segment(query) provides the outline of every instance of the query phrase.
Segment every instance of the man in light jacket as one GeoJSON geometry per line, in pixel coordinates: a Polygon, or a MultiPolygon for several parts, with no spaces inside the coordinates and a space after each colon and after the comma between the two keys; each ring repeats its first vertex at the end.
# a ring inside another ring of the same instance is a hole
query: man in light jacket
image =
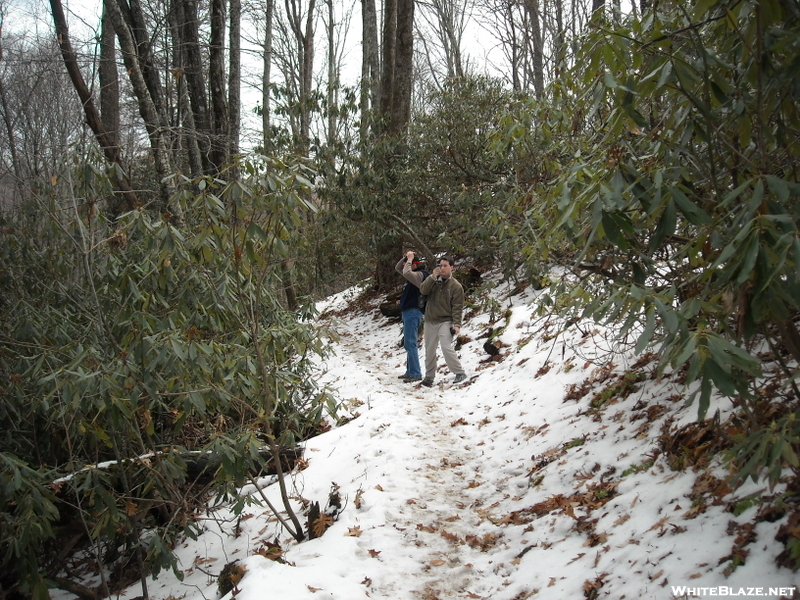
{"type": "Polygon", "coordinates": [[[464,303],[464,294],[463,287],[453,276],[454,261],[450,256],[439,258],[439,266],[435,268],[432,274],[420,284],[420,293],[427,295],[424,330],[425,360],[426,374],[422,384],[429,387],[433,386],[437,365],[437,344],[441,347],[444,359],[449,369],[455,376],[453,383],[458,384],[465,380],[466,376],[452,343],[455,336],[459,334],[461,328],[464,303]]]}

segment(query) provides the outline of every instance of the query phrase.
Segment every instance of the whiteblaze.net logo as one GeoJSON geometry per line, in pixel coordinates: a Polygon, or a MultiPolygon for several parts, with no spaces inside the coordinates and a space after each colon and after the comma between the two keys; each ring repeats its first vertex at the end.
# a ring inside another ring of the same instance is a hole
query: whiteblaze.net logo
{"type": "Polygon", "coordinates": [[[759,597],[765,597],[796,598],[796,587],[730,587],[726,586],[706,587],[672,586],[671,587],[674,598],[695,598],[708,596],[725,597],[744,597],[748,596],[759,597]]]}

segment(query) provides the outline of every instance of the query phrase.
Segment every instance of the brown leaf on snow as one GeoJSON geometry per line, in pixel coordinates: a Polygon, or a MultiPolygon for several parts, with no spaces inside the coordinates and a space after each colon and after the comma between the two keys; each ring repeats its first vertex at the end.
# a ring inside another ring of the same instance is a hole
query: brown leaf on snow
{"type": "Polygon", "coordinates": [[[629,514],[624,514],[614,521],[614,525],[617,526],[623,524],[631,518],[629,514]]]}
{"type": "Polygon", "coordinates": [[[460,425],[468,425],[468,422],[462,417],[452,422],[449,426],[454,427],[460,425]]]}
{"type": "Polygon", "coordinates": [[[369,549],[368,551],[371,557],[376,559],[381,552],[373,549],[369,549]]]}
{"type": "Polygon", "coordinates": [[[354,527],[350,527],[345,535],[345,537],[360,537],[362,533],[360,526],[356,526],[354,527]]]}
{"type": "Polygon", "coordinates": [[[649,530],[652,531],[662,528],[669,520],[669,517],[664,517],[654,524],[649,530]]]}
{"type": "Polygon", "coordinates": [[[459,544],[463,543],[459,536],[455,534],[445,531],[441,531],[441,536],[450,542],[455,544],[459,544]]]}
{"type": "Polygon", "coordinates": [[[322,588],[316,588],[309,585],[306,585],[307,589],[312,593],[315,593],[322,590],[322,588]]]}
{"type": "Polygon", "coordinates": [[[331,515],[321,514],[318,518],[314,520],[313,525],[313,529],[314,537],[318,538],[322,536],[329,527],[333,525],[334,519],[331,515]]]}
{"type": "Polygon", "coordinates": [[[583,545],[593,547],[603,544],[607,542],[607,534],[603,533],[592,533],[583,545]]]}
{"type": "Polygon", "coordinates": [[[480,548],[482,552],[485,552],[492,547],[495,546],[500,538],[497,534],[491,533],[487,533],[482,536],[468,535],[465,539],[467,543],[473,548],[480,548]]]}
{"type": "Polygon", "coordinates": [[[585,553],[579,553],[577,556],[567,563],[567,564],[571,564],[576,561],[585,556],[585,553]]]}
{"type": "Polygon", "coordinates": [[[441,566],[445,564],[445,561],[441,559],[436,559],[430,562],[431,567],[432,566],[441,566]]]}
{"type": "Polygon", "coordinates": [[[262,546],[256,550],[256,553],[270,560],[277,561],[281,561],[284,553],[277,540],[273,542],[264,542],[262,546]]]}

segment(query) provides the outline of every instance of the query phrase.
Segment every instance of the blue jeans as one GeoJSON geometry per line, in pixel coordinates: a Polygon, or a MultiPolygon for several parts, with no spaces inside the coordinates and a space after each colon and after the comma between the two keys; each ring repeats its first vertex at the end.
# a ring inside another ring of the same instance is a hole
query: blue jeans
{"type": "Polygon", "coordinates": [[[402,311],[404,343],[404,348],[407,354],[407,361],[406,374],[410,377],[421,377],[421,372],[418,349],[418,340],[419,328],[423,318],[423,314],[421,310],[413,308],[402,311]]]}

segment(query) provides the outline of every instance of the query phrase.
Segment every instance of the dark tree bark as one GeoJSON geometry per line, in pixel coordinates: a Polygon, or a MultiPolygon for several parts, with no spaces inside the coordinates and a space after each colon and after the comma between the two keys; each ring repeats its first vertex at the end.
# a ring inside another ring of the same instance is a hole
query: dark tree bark
{"type": "Polygon", "coordinates": [[[173,9],[169,11],[168,17],[172,38],[175,42],[172,47],[172,59],[175,76],[176,97],[176,122],[179,128],[178,144],[186,153],[190,171],[192,178],[200,178],[203,174],[203,162],[198,139],[198,133],[190,100],[184,66],[184,54],[180,43],[181,37],[181,28],[182,16],[178,10],[173,9]]]}
{"type": "Polygon", "coordinates": [[[229,153],[238,155],[240,142],[241,112],[241,0],[230,0],[230,47],[228,83],[229,121],[229,153]]]}
{"type": "Polygon", "coordinates": [[[532,69],[532,77],[534,92],[537,98],[541,98],[544,93],[543,52],[543,39],[540,13],[538,0],[525,0],[524,4],[529,20],[532,69]]]}
{"type": "Polygon", "coordinates": [[[210,121],[205,80],[203,73],[203,59],[199,41],[197,7],[197,0],[173,0],[173,8],[176,12],[181,34],[181,45],[184,71],[190,103],[197,134],[197,141],[203,161],[203,169],[207,172],[212,171],[209,159],[209,137],[212,131],[210,121]]]}
{"type": "MultiPolygon", "coordinates": [[[[75,89],[81,101],[88,124],[103,151],[104,155],[109,162],[122,167],[121,154],[120,148],[109,137],[103,126],[101,117],[95,106],[93,98],[84,80],[77,61],[77,56],[71,45],[68,28],[61,0],[50,0],[50,4],[58,42],[66,68],[75,89]]],[[[116,186],[121,193],[125,204],[132,211],[138,204],[137,198],[126,177],[117,175],[120,170],[112,169],[112,178],[116,186]]]]}
{"type": "Polygon", "coordinates": [[[380,53],[378,39],[377,14],[374,0],[362,0],[362,26],[363,30],[362,45],[362,68],[360,106],[361,119],[360,127],[361,142],[366,141],[370,124],[374,111],[378,108],[380,100],[380,53]]]}
{"type": "Polygon", "coordinates": [[[120,10],[129,28],[135,44],[138,60],[144,81],[155,109],[159,116],[162,126],[166,125],[164,97],[159,72],[154,63],[151,41],[148,32],[146,19],[139,0],[117,0],[120,10]]]}
{"type": "MultiPolygon", "coordinates": [[[[382,69],[380,89],[380,110],[381,116],[385,121],[389,118],[391,111],[395,77],[394,73],[397,38],[397,0],[384,0],[384,10],[382,60],[382,69]]],[[[383,128],[387,127],[388,123],[383,123],[383,128]]]]}
{"type": "Polygon", "coordinates": [[[209,84],[211,96],[213,130],[210,159],[215,173],[219,173],[228,161],[229,117],[225,81],[226,81],[224,64],[225,46],[226,11],[226,0],[211,0],[211,26],[209,64],[209,84]]]}
{"type": "Polygon", "coordinates": [[[119,146],[119,125],[120,105],[119,82],[116,58],[116,36],[113,24],[105,5],[107,1],[115,0],[105,0],[103,16],[101,21],[100,60],[98,70],[100,89],[100,108],[103,125],[112,143],[119,146]]]}
{"type": "Polygon", "coordinates": [[[336,56],[335,23],[335,18],[333,0],[325,0],[328,11],[327,33],[328,41],[328,55],[327,59],[328,65],[327,99],[327,141],[328,145],[334,145],[338,123],[338,99],[339,71],[336,56]]]}
{"type": "Polygon", "coordinates": [[[389,133],[396,136],[404,136],[410,120],[413,79],[413,54],[414,0],[397,0],[397,42],[395,58],[394,79],[394,88],[392,96],[392,103],[389,133]]]}
{"type": "Polygon", "coordinates": [[[271,111],[270,107],[271,101],[271,76],[273,45],[273,23],[275,4],[275,0],[267,0],[265,19],[265,29],[263,49],[262,97],[262,128],[263,144],[265,153],[271,144],[271,111]]]}

